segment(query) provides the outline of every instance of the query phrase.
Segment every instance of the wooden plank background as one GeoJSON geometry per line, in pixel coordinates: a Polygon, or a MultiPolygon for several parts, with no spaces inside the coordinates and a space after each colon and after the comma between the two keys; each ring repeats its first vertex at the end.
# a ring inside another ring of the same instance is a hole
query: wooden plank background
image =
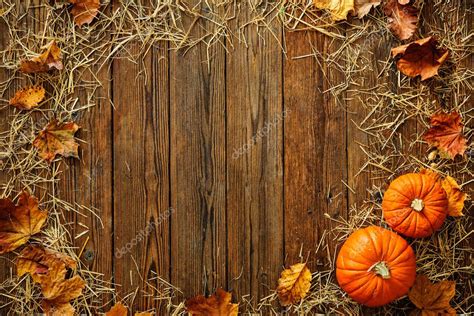
{"type": "MultiPolygon", "coordinates": [[[[144,281],[158,275],[183,291],[180,298],[212,293],[218,286],[232,291],[235,298],[249,294],[255,300],[269,295],[276,286],[282,266],[308,259],[310,269],[315,270],[328,263],[327,251],[314,252],[324,231],[334,225],[323,214],[346,217],[351,206],[367,198],[369,188],[374,184],[367,173],[356,176],[367,157],[359,148],[368,143],[367,136],[355,126],[366,114],[360,98],[353,97],[356,86],[351,86],[336,98],[323,92],[343,82],[343,74],[333,66],[312,55],[315,51],[331,54],[338,49],[333,39],[318,32],[285,32],[278,19],[267,18],[272,32],[257,33],[255,24],[239,29],[248,11],[243,4],[240,14],[231,22],[232,32],[241,32],[246,42],[211,46],[210,50],[202,43],[185,52],[170,50],[167,42],[152,48],[135,63],[124,57],[115,59],[108,66],[91,70],[101,81],[103,87],[96,96],[97,105],[78,118],[82,128],[77,136],[85,141],[81,150],[81,160],[68,160],[58,190],[63,199],[100,210],[101,219],[74,217],[74,233],[82,232],[84,225],[90,227],[83,261],[115,283],[120,298],[136,291],[133,308],[143,310],[155,305],[152,298],[142,294],[153,290],[144,281]],[[152,229],[123,256],[116,251],[125,247],[151,225],[152,229]]],[[[382,35],[375,35],[360,56],[375,64],[380,60],[386,60],[393,42],[382,35]]],[[[366,89],[379,81],[378,70],[364,75],[360,82],[366,89]]],[[[140,55],[144,51],[138,42],[126,46],[127,54],[140,55]]],[[[402,137],[411,137],[417,128],[416,124],[403,126],[402,137]]],[[[0,260],[2,277],[11,273],[7,263],[0,260]]],[[[34,21],[38,31],[42,30],[40,9],[34,21]]],[[[199,37],[204,29],[194,27],[189,36],[199,37]]],[[[184,17],[185,28],[191,27],[194,17],[184,17]]],[[[74,241],[79,248],[86,241],[85,236],[74,241]]],[[[0,43],[4,46],[8,36],[2,33],[0,43]]],[[[423,14],[429,19],[429,6],[425,5],[423,14]]],[[[8,124],[2,117],[0,124],[8,124]]]]}

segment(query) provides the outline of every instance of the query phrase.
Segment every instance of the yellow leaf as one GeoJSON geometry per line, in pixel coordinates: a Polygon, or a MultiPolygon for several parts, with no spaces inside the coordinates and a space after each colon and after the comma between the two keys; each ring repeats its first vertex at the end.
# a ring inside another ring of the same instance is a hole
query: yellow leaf
{"type": "Polygon", "coordinates": [[[456,311],[450,306],[450,300],[455,296],[455,282],[451,281],[444,281],[433,284],[426,275],[418,275],[413,286],[408,292],[408,296],[411,301],[418,309],[411,314],[418,314],[421,312],[422,315],[456,315],[456,311]]]}
{"type": "Polygon", "coordinates": [[[45,89],[41,86],[30,86],[17,91],[14,97],[10,99],[9,104],[19,109],[24,110],[29,110],[38,106],[39,102],[43,100],[45,96],[45,89]]]}
{"type": "Polygon", "coordinates": [[[77,124],[73,122],[60,123],[54,119],[39,133],[33,142],[33,144],[39,151],[39,156],[45,160],[51,163],[58,154],[67,157],[73,157],[78,158],[78,145],[75,140],[74,135],[80,127],[77,124]]]}
{"type": "Polygon", "coordinates": [[[286,269],[281,273],[281,277],[278,281],[278,286],[277,291],[280,301],[281,305],[285,306],[296,303],[305,297],[310,288],[311,280],[312,276],[310,271],[307,267],[305,263],[301,263],[290,266],[290,268],[286,269]]]}
{"type": "Polygon", "coordinates": [[[331,17],[333,21],[346,20],[347,16],[350,11],[354,10],[354,0],[313,0],[314,6],[319,9],[326,9],[331,13],[331,17]]]}
{"type": "Polygon", "coordinates": [[[20,196],[17,206],[8,198],[0,199],[0,254],[15,250],[17,248],[27,242],[32,235],[39,233],[47,218],[47,212],[39,209],[38,205],[38,201],[36,197],[32,196],[27,192],[23,192],[20,196]]]}
{"type": "Polygon", "coordinates": [[[457,183],[455,179],[449,176],[447,176],[442,182],[442,186],[447,193],[448,201],[448,215],[457,217],[465,215],[462,212],[464,206],[464,202],[466,198],[466,194],[461,191],[460,187],[457,183]]]}

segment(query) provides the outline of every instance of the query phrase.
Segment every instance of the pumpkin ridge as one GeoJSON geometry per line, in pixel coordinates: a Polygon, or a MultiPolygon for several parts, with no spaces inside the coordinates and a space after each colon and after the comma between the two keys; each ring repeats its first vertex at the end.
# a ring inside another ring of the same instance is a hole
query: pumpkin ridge
{"type": "MultiPolygon", "coordinates": [[[[367,234],[369,238],[368,238],[372,244],[374,248],[374,251],[376,255],[376,257],[380,258],[381,256],[379,252],[378,246],[377,245],[373,238],[372,231],[373,230],[369,231],[368,230],[367,234]]],[[[380,237],[377,230],[376,232],[375,229],[373,232],[378,235],[375,237],[380,237]]]]}
{"type": "MultiPolygon", "coordinates": [[[[437,181],[434,181],[431,186],[429,191],[428,189],[427,192],[425,196],[425,197],[428,196],[432,195],[434,190],[436,189],[438,185],[437,186],[437,181]]],[[[427,177],[429,177],[428,175],[427,177]]]]}
{"type": "MultiPolygon", "coordinates": [[[[391,210],[394,212],[403,212],[402,210],[409,209],[405,211],[404,212],[406,213],[402,214],[406,216],[397,224],[390,225],[394,228],[397,227],[406,220],[406,218],[410,216],[412,211],[411,211],[409,207],[406,207],[402,209],[391,210]]],[[[390,218],[386,221],[390,223],[392,220],[392,218],[390,218]]],[[[401,216],[400,217],[401,219],[401,216]]]]}
{"type": "Polygon", "coordinates": [[[429,194],[429,190],[426,194],[425,191],[425,180],[427,180],[425,176],[421,174],[417,174],[420,179],[421,186],[420,184],[420,186],[416,186],[416,184],[412,187],[416,188],[418,187],[419,190],[416,195],[415,199],[418,198],[423,201],[425,196],[429,194]]]}
{"type": "Polygon", "coordinates": [[[396,255],[394,259],[390,260],[391,265],[395,266],[397,266],[393,268],[397,268],[400,263],[401,262],[396,260],[399,260],[401,258],[402,254],[408,250],[406,249],[410,249],[411,247],[407,241],[406,244],[405,248],[401,251],[399,251],[396,255]]]}
{"type": "Polygon", "coordinates": [[[375,298],[375,294],[377,293],[377,290],[379,286],[379,284],[383,284],[383,282],[376,281],[375,287],[370,295],[368,300],[363,303],[364,304],[366,304],[371,301],[375,298]]]}
{"type": "MultiPolygon", "coordinates": [[[[354,294],[354,293],[362,289],[367,287],[368,285],[372,283],[373,280],[371,279],[375,278],[375,275],[371,275],[370,274],[369,279],[367,282],[363,283],[359,286],[351,291],[350,291],[353,296],[354,294]]],[[[362,304],[364,304],[363,302],[362,304]]]]}
{"type": "Polygon", "coordinates": [[[404,197],[408,200],[412,200],[410,199],[412,198],[406,195],[396,188],[391,185],[390,184],[389,189],[390,189],[394,191],[400,195],[404,197]]]}
{"type": "Polygon", "coordinates": [[[419,215],[424,217],[424,218],[429,225],[432,232],[436,231],[435,230],[433,224],[430,219],[425,213],[421,212],[420,211],[419,215]]]}
{"type": "MultiPolygon", "coordinates": [[[[351,258],[346,258],[345,260],[347,261],[345,262],[350,261],[354,262],[360,265],[367,266],[367,262],[360,262],[351,258]]],[[[359,271],[367,271],[365,270],[356,270],[359,271]]]]}
{"type": "Polygon", "coordinates": [[[404,223],[405,223],[405,221],[411,217],[412,214],[413,216],[413,212],[407,212],[408,214],[401,222],[395,225],[393,225],[394,230],[395,229],[400,226],[404,223]]]}

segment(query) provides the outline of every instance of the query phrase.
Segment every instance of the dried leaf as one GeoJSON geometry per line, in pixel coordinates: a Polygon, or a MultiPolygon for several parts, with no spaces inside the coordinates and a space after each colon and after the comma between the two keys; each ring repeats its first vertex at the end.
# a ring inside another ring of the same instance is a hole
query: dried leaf
{"type": "Polygon", "coordinates": [[[347,18],[348,13],[354,9],[354,0],[313,0],[314,6],[319,9],[324,9],[328,10],[331,14],[331,18],[335,21],[344,20],[347,18]]]}
{"type": "Polygon", "coordinates": [[[109,311],[105,313],[105,316],[127,316],[128,312],[128,310],[122,303],[118,302],[109,310],[109,311]]]}
{"type": "Polygon", "coordinates": [[[467,146],[467,141],[463,134],[463,126],[460,114],[456,112],[449,113],[440,113],[432,115],[430,120],[431,128],[424,134],[423,138],[432,146],[436,146],[440,151],[445,153],[449,158],[454,159],[456,155],[463,155],[467,146]]]}
{"type": "Polygon", "coordinates": [[[80,26],[91,23],[98,13],[100,6],[100,0],[68,0],[73,6],[71,13],[74,17],[76,25],[80,26]]]}
{"type": "Polygon", "coordinates": [[[362,18],[370,12],[371,8],[380,5],[381,1],[382,0],[355,0],[354,6],[354,10],[358,18],[360,19],[362,18]]]}
{"type": "Polygon", "coordinates": [[[30,245],[24,249],[20,254],[17,261],[17,271],[19,276],[29,273],[35,283],[40,284],[44,299],[42,302],[42,308],[46,315],[52,316],[69,315],[74,315],[74,309],[70,303],[70,301],[80,296],[85,285],[84,280],[78,275],[66,280],[67,268],[72,269],[76,267],[76,262],[70,257],[64,254],[50,250],[38,245],[30,245]]]}
{"type": "Polygon", "coordinates": [[[85,281],[79,276],[75,276],[66,280],[66,271],[64,268],[64,263],[60,260],[54,260],[48,268],[48,271],[41,280],[40,285],[44,299],[42,303],[43,311],[48,315],[54,316],[65,315],[74,315],[74,309],[70,303],[70,301],[82,295],[82,291],[85,286],[85,281]]]}
{"type": "Polygon", "coordinates": [[[446,50],[436,48],[437,42],[433,37],[427,37],[392,49],[392,56],[399,58],[396,64],[398,69],[404,74],[410,77],[415,77],[419,75],[421,76],[421,80],[425,80],[434,76],[438,73],[439,68],[447,58],[450,53],[446,50]]]}
{"type": "Polygon", "coordinates": [[[408,292],[408,296],[411,301],[419,310],[413,311],[413,314],[430,315],[456,315],[456,311],[451,307],[449,302],[455,296],[455,282],[451,281],[444,281],[433,284],[426,275],[418,275],[413,286],[408,292]]]}
{"type": "Polygon", "coordinates": [[[460,187],[454,178],[448,176],[441,182],[442,186],[446,192],[448,199],[448,214],[455,217],[464,216],[462,212],[464,207],[464,203],[466,198],[466,193],[462,192],[460,187]]]}
{"type": "Polygon", "coordinates": [[[21,61],[20,66],[20,71],[27,73],[35,73],[46,72],[55,69],[62,70],[63,66],[61,58],[61,51],[54,40],[47,46],[45,51],[41,55],[30,60],[21,61]]]}
{"type": "Polygon", "coordinates": [[[410,5],[406,5],[400,4],[400,2],[396,0],[389,0],[384,7],[384,11],[388,18],[388,27],[390,31],[396,35],[399,39],[404,40],[409,39],[413,35],[416,30],[418,21],[418,10],[414,6],[410,5]]]}
{"type": "Polygon", "coordinates": [[[53,161],[57,154],[67,157],[73,157],[78,158],[78,145],[75,140],[74,135],[79,128],[77,124],[73,122],[60,123],[56,120],[53,120],[39,133],[33,142],[33,144],[39,151],[39,156],[50,163],[53,161]]]}
{"type": "Polygon", "coordinates": [[[22,276],[27,273],[30,274],[34,282],[38,283],[42,283],[47,276],[50,268],[57,264],[60,265],[60,272],[59,277],[64,279],[68,268],[73,270],[76,266],[76,261],[70,257],[62,253],[61,253],[47,249],[39,245],[31,245],[24,248],[18,258],[16,264],[18,276],[22,276]]]}
{"type": "Polygon", "coordinates": [[[205,316],[234,316],[238,315],[238,304],[231,303],[231,294],[219,288],[216,293],[211,296],[207,298],[201,295],[196,296],[190,299],[186,300],[185,304],[186,308],[190,315],[205,316]]]}
{"type": "Polygon", "coordinates": [[[43,310],[47,316],[73,316],[75,310],[70,303],[70,301],[82,295],[82,291],[85,286],[84,280],[78,276],[73,276],[75,277],[59,282],[46,282],[41,285],[42,292],[45,297],[42,303],[43,310]]]}
{"type": "Polygon", "coordinates": [[[0,254],[12,251],[24,244],[29,240],[32,235],[39,233],[47,218],[47,212],[39,209],[38,205],[38,201],[36,197],[32,196],[27,192],[24,192],[20,195],[17,206],[9,198],[0,199],[0,254]]]}
{"type": "Polygon", "coordinates": [[[17,91],[14,97],[10,99],[9,104],[19,109],[24,110],[29,110],[38,106],[39,102],[43,100],[45,96],[45,89],[41,86],[29,86],[31,87],[26,87],[17,91]]]}
{"type": "Polygon", "coordinates": [[[285,306],[296,303],[305,297],[310,288],[311,280],[312,276],[310,271],[307,267],[305,263],[301,263],[293,265],[289,268],[282,271],[280,278],[278,281],[277,293],[280,300],[281,305],[285,306]]]}

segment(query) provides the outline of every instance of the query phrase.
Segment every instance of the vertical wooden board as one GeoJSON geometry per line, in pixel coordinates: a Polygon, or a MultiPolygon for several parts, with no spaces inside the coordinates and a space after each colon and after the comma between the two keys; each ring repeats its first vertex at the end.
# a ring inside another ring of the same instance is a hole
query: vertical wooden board
{"type": "MultiPolygon", "coordinates": [[[[388,85],[388,88],[378,88],[379,94],[384,89],[390,89],[395,79],[389,67],[384,64],[390,61],[390,50],[392,46],[392,35],[388,33],[371,32],[371,34],[357,39],[346,49],[346,55],[350,57],[351,62],[357,64],[356,68],[358,72],[354,75],[349,85],[347,93],[347,147],[348,183],[349,188],[348,199],[349,206],[357,206],[369,198],[369,193],[374,185],[378,187],[386,185],[384,179],[378,179],[371,171],[374,167],[366,166],[370,159],[363,151],[370,153],[369,147],[373,145],[368,134],[362,130],[367,124],[363,122],[370,110],[366,104],[370,102],[375,102],[371,94],[378,85],[388,85]]],[[[357,27],[363,28],[365,24],[376,23],[372,21],[354,19],[352,27],[347,29],[347,36],[358,33],[357,27]]],[[[370,116],[369,120],[374,119],[370,116]]],[[[378,195],[377,199],[382,197],[378,195]]]]}
{"type": "MultiPolygon", "coordinates": [[[[80,160],[70,159],[64,161],[62,165],[63,171],[60,176],[59,189],[58,193],[60,198],[72,204],[77,204],[89,209],[78,209],[84,216],[79,216],[75,214],[68,214],[68,218],[74,222],[71,232],[74,238],[73,243],[77,248],[77,254],[81,254],[81,260],[90,270],[103,275],[102,279],[106,282],[112,282],[113,242],[112,238],[113,226],[113,215],[112,211],[113,199],[112,172],[112,105],[110,101],[111,93],[109,67],[107,63],[102,69],[95,65],[82,75],[82,79],[88,81],[94,81],[96,77],[101,83],[101,88],[97,89],[93,97],[95,106],[79,116],[75,121],[82,127],[76,135],[81,141],[80,146],[80,160]]],[[[87,102],[88,94],[78,92],[79,102],[87,102]]],[[[102,298],[105,302],[112,298],[107,296],[102,298]]]]}
{"type": "MultiPolygon", "coordinates": [[[[217,44],[208,49],[204,43],[199,43],[185,53],[183,49],[171,53],[170,64],[171,184],[171,202],[174,209],[171,222],[171,283],[183,290],[184,296],[189,297],[197,294],[210,293],[217,287],[225,287],[226,279],[226,238],[225,163],[226,159],[225,142],[225,48],[217,44]]],[[[185,29],[191,28],[188,35],[192,38],[198,38],[215,26],[202,20],[195,24],[194,17],[186,16],[184,20],[185,29]]],[[[201,4],[193,8],[203,15],[210,11],[201,4]]],[[[199,1],[188,1],[188,7],[193,7],[199,1]]]]}
{"type": "Polygon", "coordinates": [[[143,310],[152,306],[152,297],[145,296],[142,291],[151,291],[145,282],[157,274],[168,279],[169,263],[169,132],[168,122],[169,118],[168,71],[168,54],[165,46],[148,51],[147,56],[140,56],[145,50],[139,43],[131,43],[126,50],[133,56],[139,56],[134,62],[124,57],[113,61],[113,99],[115,107],[113,119],[114,234],[114,281],[120,285],[117,292],[122,297],[137,290],[139,294],[132,307],[143,310]]]}
{"type": "Polygon", "coordinates": [[[245,39],[245,43],[236,43],[227,56],[226,80],[227,84],[227,210],[228,228],[228,283],[238,298],[249,293],[254,303],[269,294],[276,286],[283,259],[283,125],[288,116],[283,110],[282,101],[282,69],[281,26],[276,20],[268,21],[271,32],[266,30],[259,34],[257,28],[252,25],[242,29],[237,28],[250,17],[250,8],[242,4],[239,13],[232,25],[232,31],[245,39]]]}
{"type": "Polygon", "coordinates": [[[342,181],[346,181],[346,119],[343,94],[337,100],[330,92],[323,93],[339,83],[343,79],[341,74],[316,56],[310,56],[314,49],[324,56],[337,48],[332,45],[332,40],[320,34],[309,32],[286,32],[287,57],[284,70],[284,92],[285,108],[290,114],[285,123],[285,249],[287,256],[287,264],[308,260],[311,269],[315,269],[320,265],[328,262],[325,251],[321,254],[314,254],[325,229],[329,229],[331,224],[323,214],[327,213],[333,217],[345,216],[347,209],[347,189],[342,181]]]}

